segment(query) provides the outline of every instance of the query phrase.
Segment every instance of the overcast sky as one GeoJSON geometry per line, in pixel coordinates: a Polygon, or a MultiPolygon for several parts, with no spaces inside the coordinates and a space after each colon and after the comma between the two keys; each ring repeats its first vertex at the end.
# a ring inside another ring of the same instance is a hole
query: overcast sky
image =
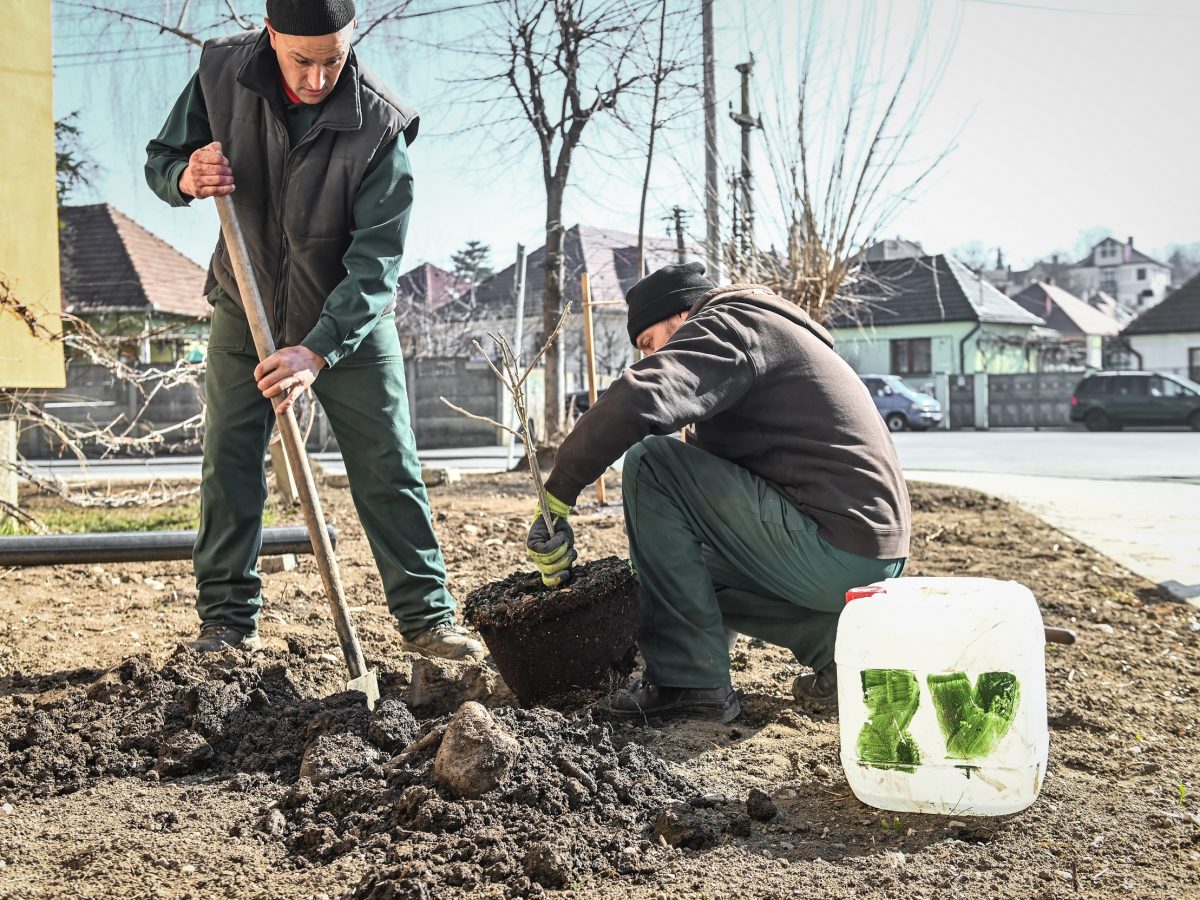
{"type": "MultiPolygon", "coordinates": [[[[932,252],[973,240],[1001,248],[1015,265],[1055,250],[1071,251],[1081,230],[1102,226],[1150,251],[1200,239],[1195,86],[1200,83],[1200,55],[1195,52],[1200,6],[1191,0],[934,0],[910,102],[929,101],[906,159],[914,171],[950,145],[954,148],[916,198],[902,208],[885,232],[919,240],[932,252]]],[[[411,150],[418,190],[405,265],[428,261],[448,266],[450,254],[472,238],[492,244],[495,264],[511,262],[514,242],[541,245],[544,204],[539,159],[533,145],[514,145],[502,128],[461,133],[479,114],[448,81],[463,72],[463,58],[424,47],[431,37],[459,39],[480,27],[478,14],[459,12],[392,26],[415,40],[397,48],[373,36],[359,48],[366,64],[380,71],[422,114],[422,136],[411,150]]],[[[86,145],[102,169],[92,192],[74,202],[110,202],[196,260],[206,261],[217,232],[216,214],[207,202],[186,210],[169,209],[150,193],[143,179],[144,149],[194,68],[199,55],[143,27],[110,28],[68,0],[56,0],[56,114],[79,110],[86,145]]],[[[756,54],[755,103],[768,119],[794,91],[795,49],[803,7],[799,0],[716,0],[722,167],[733,166],[739,134],[724,111],[739,89],[734,65],[756,54]]],[[[567,198],[567,221],[636,231],[641,162],[629,159],[616,163],[590,156],[582,159],[567,198]]],[[[702,208],[694,187],[702,172],[702,119],[698,113],[678,123],[657,166],[647,214],[652,233],[664,233],[663,215],[677,202],[693,213],[690,226],[697,240],[703,235],[702,208]]],[[[922,16],[919,0],[862,4],[824,3],[823,56],[832,71],[841,71],[844,17],[873,11],[882,74],[894,73],[922,16]]],[[[597,124],[584,141],[607,151],[620,143],[613,129],[597,124]]],[[[754,159],[764,207],[770,206],[769,164],[759,148],[754,159]]],[[[162,10],[162,0],[127,0],[120,8],[150,14],[162,10]]],[[[367,25],[376,2],[360,2],[360,16],[367,25]]],[[[670,0],[674,9],[699,8],[699,0],[670,0]]],[[[412,9],[451,5],[437,0],[416,0],[412,9]]],[[[764,208],[762,232],[773,227],[764,208]]]]}

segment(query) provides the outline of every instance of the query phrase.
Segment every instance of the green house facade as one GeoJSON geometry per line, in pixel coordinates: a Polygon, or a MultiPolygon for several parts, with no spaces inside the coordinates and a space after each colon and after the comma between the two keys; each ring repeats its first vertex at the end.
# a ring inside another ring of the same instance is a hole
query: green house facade
{"type": "Polygon", "coordinates": [[[918,382],[938,374],[1013,374],[1039,370],[1040,344],[1057,336],[1044,326],[1043,319],[1025,310],[958,261],[942,254],[865,263],[854,298],[830,324],[838,352],[858,373],[895,374],[918,382]]]}

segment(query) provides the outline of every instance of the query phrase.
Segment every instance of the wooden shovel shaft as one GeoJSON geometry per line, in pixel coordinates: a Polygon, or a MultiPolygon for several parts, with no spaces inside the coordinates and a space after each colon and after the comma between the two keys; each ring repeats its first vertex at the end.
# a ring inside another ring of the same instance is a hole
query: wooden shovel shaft
{"type": "MultiPolygon", "coordinates": [[[[278,417],[278,425],[288,461],[297,485],[304,518],[324,585],[339,640],[351,678],[359,678],[366,670],[365,659],[349,613],[339,569],[327,531],[323,514],[299,427],[293,411],[290,407],[278,417]]],[[[249,263],[248,253],[231,198],[217,195],[216,202],[226,246],[259,359],[264,360],[276,351],[258,286],[249,263]]]]}

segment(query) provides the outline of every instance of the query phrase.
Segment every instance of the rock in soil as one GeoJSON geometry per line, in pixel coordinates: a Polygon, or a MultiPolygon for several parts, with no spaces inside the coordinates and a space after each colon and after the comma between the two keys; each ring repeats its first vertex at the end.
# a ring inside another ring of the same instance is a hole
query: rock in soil
{"type": "Polygon", "coordinates": [[[516,739],[498,724],[483,706],[472,701],[462,705],[452,718],[444,733],[434,761],[433,772],[434,778],[460,798],[477,799],[503,783],[510,773],[520,749],[516,739]]]}

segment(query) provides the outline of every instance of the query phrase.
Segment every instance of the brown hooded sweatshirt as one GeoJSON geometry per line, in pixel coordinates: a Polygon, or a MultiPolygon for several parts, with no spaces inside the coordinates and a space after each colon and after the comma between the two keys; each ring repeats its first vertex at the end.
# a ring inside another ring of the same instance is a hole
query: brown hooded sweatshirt
{"type": "Polygon", "coordinates": [[[694,422],[697,446],[760,477],[818,525],[818,532],[831,546],[878,560],[908,556],[911,516],[909,498],[891,437],[863,382],[833,350],[833,337],[805,313],[762,286],[743,284],[717,288],[700,298],[681,327],[661,349],[631,366],[580,419],[560,448],[546,487],[558,499],[573,505],[580,492],[632,446],[649,435],[669,435],[694,422]]]}

